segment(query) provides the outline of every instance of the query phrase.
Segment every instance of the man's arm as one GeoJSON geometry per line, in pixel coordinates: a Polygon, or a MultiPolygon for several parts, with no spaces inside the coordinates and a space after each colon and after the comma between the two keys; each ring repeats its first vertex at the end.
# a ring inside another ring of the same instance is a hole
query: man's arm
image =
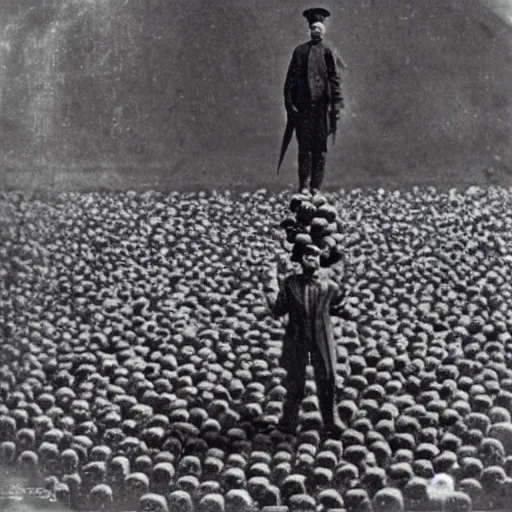
{"type": "Polygon", "coordinates": [[[288,312],[287,283],[286,279],[283,279],[275,267],[271,271],[263,276],[265,297],[270,313],[275,317],[283,316],[288,312]]]}
{"type": "Polygon", "coordinates": [[[342,90],[340,69],[343,62],[335,49],[328,48],[325,55],[326,65],[330,91],[330,108],[333,110],[338,111],[344,108],[344,103],[342,90]]]}
{"type": "Polygon", "coordinates": [[[267,300],[271,314],[275,317],[280,317],[285,315],[288,311],[288,305],[286,289],[285,283],[281,283],[279,290],[277,293],[277,297],[267,295],[267,300]]]}
{"type": "Polygon", "coordinates": [[[284,88],[284,97],[285,107],[288,114],[293,114],[297,113],[297,109],[293,102],[293,93],[295,89],[297,81],[298,71],[298,54],[297,50],[294,50],[288,69],[285,81],[284,88]]]}

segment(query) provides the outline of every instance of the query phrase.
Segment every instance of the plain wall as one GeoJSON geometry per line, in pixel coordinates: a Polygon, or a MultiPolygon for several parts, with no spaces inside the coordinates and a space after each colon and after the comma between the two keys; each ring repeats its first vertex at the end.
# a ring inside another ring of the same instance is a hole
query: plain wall
{"type": "MultiPolygon", "coordinates": [[[[91,189],[164,188],[172,189],[282,187],[296,183],[296,142],[291,144],[280,175],[276,176],[276,163],[285,120],[282,95],[284,77],[294,47],[309,38],[302,10],[312,4],[301,0],[215,0],[3,0],[0,21],[0,187],[7,188],[91,189]]],[[[512,28],[500,17],[478,0],[354,0],[323,2],[332,11],[328,35],[348,65],[343,74],[346,107],[334,147],[330,142],[326,187],[435,185],[442,186],[490,183],[512,183],[512,122],[512,28]]]]}

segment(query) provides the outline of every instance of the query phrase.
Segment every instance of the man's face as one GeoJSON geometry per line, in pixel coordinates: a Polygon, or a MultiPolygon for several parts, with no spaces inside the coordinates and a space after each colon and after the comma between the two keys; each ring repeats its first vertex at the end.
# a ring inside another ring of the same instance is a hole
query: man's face
{"type": "Polygon", "coordinates": [[[320,22],[315,22],[310,25],[310,33],[311,39],[316,40],[321,40],[323,37],[325,33],[326,29],[324,24],[320,22]]]}
{"type": "Polygon", "coordinates": [[[302,260],[302,266],[305,271],[309,271],[312,272],[318,270],[320,266],[320,256],[315,254],[307,254],[307,253],[303,255],[302,260]]]}

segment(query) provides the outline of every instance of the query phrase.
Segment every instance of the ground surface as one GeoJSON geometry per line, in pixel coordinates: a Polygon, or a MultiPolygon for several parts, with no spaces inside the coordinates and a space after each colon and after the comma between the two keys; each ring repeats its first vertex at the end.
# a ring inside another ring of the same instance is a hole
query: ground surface
{"type": "Polygon", "coordinates": [[[441,193],[431,188],[404,192],[383,190],[340,192],[327,196],[337,206],[344,225],[346,257],[333,275],[346,290],[344,319],[334,319],[339,361],[338,370],[340,411],[347,427],[340,444],[318,440],[321,426],[312,378],[301,417],[302,435],[290,438],[253,429],[256,417],[275,423],[282,408],[284,375],[279,363],[283,325],[266,314],[260,274],[286,250],[276,226],[286,213],[288,194],[272,195],[264,191],[243,194],[75,193],[28,199],[18,192],[1,195],[1,250],[0,461],[8,471],[20,471],[30,477],[56,475],[60,494],[84,505],[110,498],[102,483],[108,484],[117,504],[123,497],[136,501],[145,488],[167,496],[180,488],[198,499],[205,493],[224,495],[247,479],[252,499],[261,499],[262,484],[270,501],[277,485],[285,502],[294,493],[306,492],[322,503],[322,487],[338,491],[346,502],[369,499],[380,486],[400,486],[406,499],[422,490],[434,472],[446,472],[484,508],[499,506],[496,496],[510,492],[512,442],[510,415],[512,408],[512,244],[511,191],[500,187],[441,193]],[[115,455],[125,457],[134,487],[132,494],[112,476],[115,455]],[[169,483],[156,483],[153,468],[159,462],[171,463],[169,483]],[[81,491],[75,488],[77,477],[82,483],[81,491]],[[300,475],[310,475],[303,486],[300,475]]]}

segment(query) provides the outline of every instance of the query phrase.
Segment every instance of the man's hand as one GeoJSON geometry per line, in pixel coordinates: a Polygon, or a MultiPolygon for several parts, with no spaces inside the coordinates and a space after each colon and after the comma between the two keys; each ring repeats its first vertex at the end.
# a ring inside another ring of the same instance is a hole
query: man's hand
{"type": "Polygon", "coordinates": [[[280,287],[280,283],[277,274],[277,269],[273,264],[270,268],[266,267],[262,267],[257,271],[260,283],[261,283],[263,291],[263,296],[267,306],[267,307],[271,313],[276,302],[279,292],[280,287]]]}
{"type": "Polygon", "coordinates": [[[273,268],[267,269],[269,268],[265,268],[262,272],[262,280],[263,284],[266,289],[274,289],[277,282],[277,273],[273,268]]]}
{"type": "Polygon", "coordinates": [[[263,285],[264,290],[273,294],[277,294],[283,285],[285,278],[289,271],[286,261],[280,258],[278,258],[268,266],[263,268],[260,273],[260,280],[263,285]]]}
{"type": "Polygon", "coordinates": [[[289,272],[289,268],[285,257],[281,257],[277,256],[275,264],[274,262],[275,272],[276,270],[277,274],[278,279],[284,280],[284,276],[289,272]]]}
{"type": "Polygon", "coordinates": [[[272,291],[278,291],[281,283],[281,277],[278,269],[278,265],[276,263],[272,263],[270,268],[265,269],[263,275],[265,288],[272,291]]]}
{"type": "Polygon", "coordinates": [[[277,277],[277,273],[273,267],[269,268],[266,266],[260,268],[256,270],[257,276],[258,274],[258,279],[262,286],[265,292],[278,292],[279,282],[277,277]]]}
{"type": "Polygon", "coordinates": [[[287,110],[287,112],[288,116],[293,117],[294,117],[298,116],[299,112],[299,111],[296,106],[292,105],[287,110]]]}

